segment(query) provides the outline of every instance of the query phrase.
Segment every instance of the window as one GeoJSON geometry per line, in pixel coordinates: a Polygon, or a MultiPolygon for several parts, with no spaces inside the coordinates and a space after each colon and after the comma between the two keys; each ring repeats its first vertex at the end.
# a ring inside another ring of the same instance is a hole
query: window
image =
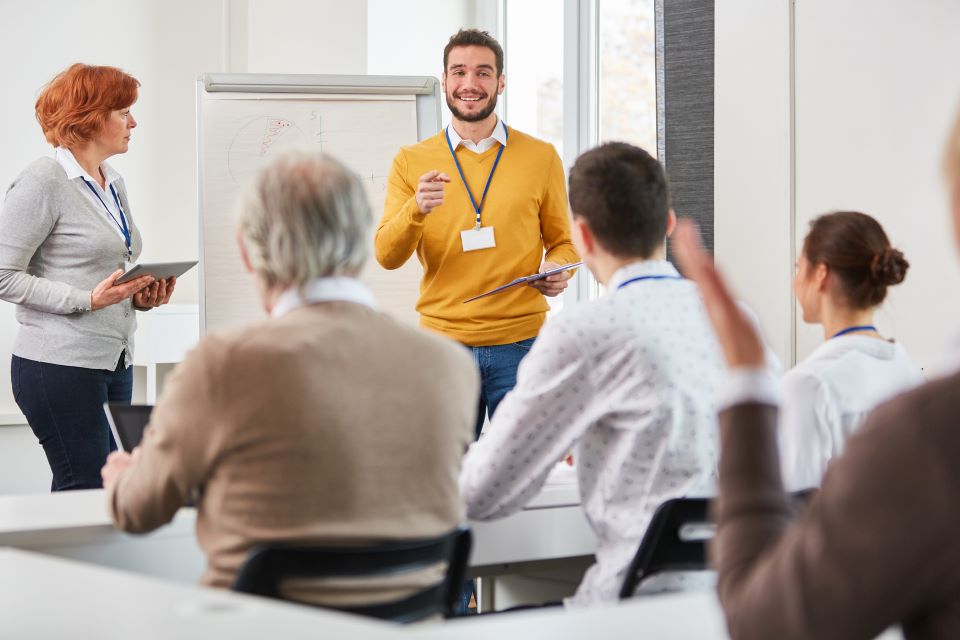
{"type": "Polygon", "coordinates": [[[598,0],[599,90],[599,141],[623,141],[642,147],[653,155],[657,156],[655,0],[598,0]]]}
{"type": "Polygon", "coordinates": [[[504,26],[505,68],[506,83],[504,120],[510,125],[553,144],[562,158],[563,154],[563,138],[564,10],[563,3],[552,0],[511,0],[506,3],[504,26]]]}

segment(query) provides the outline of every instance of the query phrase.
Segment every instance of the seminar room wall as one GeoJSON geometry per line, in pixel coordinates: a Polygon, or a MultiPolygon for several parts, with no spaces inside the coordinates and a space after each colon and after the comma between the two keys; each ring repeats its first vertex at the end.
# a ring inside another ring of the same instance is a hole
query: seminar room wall
{"type": "Polygon", "coordinates": [[[912,264],[905,283],[893,288],[877,319],[882,333],[895,337],[930,375],[944,368],[945,346],[953,339],[960,310],[960,279],[940,165],[948,128],[960,105],[960,85],[955,72],[955,35],[960,29],[960,5],[952,0],[927,0],[911,3],[887,0],[716,0],[715,171],[715,246],[717,262],[732,281],[738,293],[758,314],[769,342],[787,366],[804,357],[823,340],[818,329],[803,324],[790,292],[795,260],[812,216],[838,209],[862,210],[876,217],[912,264]]]}

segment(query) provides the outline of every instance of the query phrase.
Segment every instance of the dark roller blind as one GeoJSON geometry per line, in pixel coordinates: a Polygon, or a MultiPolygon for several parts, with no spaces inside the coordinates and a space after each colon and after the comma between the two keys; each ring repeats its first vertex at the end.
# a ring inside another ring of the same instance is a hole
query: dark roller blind
{"type": "Polygon", "coordinates": [[[674,207],[678,215],[693,218],[699,224],[705,245],[712,251],[714,243],[714,0],[656,0],[656,33],[658,153],[669,175],[674,207]]]}

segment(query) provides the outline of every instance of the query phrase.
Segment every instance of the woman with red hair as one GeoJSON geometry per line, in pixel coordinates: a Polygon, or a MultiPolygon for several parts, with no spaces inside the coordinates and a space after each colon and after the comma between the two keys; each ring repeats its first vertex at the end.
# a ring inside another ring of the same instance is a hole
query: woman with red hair
{"type": "Polygon", "coordinates": [[[52,491],[101,487],[100,470],[109,452],[116,448],[103,412],[104,402],[130,402],[132,390],[132,359],[135,309],[145,310],[166,303],[173,291],[175,280],[151,282],[149,275],[120,285],[115,282],[142,251],[141,237],[133,219],[123,179],[105,160],[126,151],[136,122],[129,110],[137,98],[139,81],[117,68],[75,64],[56,76],[40,93],[35,112],[47,141],[54,147],[54,157],[44,157],[30,164],[10,186],[0,213],[0,298],[15,304],[20,329],[14,343],[11,370],[14,397],[43,448],[53,473],[52,491]]]}

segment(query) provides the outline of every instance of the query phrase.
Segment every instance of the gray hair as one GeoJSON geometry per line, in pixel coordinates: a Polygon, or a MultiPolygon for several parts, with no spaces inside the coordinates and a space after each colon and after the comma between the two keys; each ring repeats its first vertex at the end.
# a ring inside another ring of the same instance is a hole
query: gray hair
{"type": "Polygon", "coordinates": [[[358,275],[367,259],[371,242],[372,212],[359,177],[332,156],[304,150],[285,150],[262,169],[240,204],[239,229],[254,270],[268,286],[299,287],[318,277],[358,275]]]}

